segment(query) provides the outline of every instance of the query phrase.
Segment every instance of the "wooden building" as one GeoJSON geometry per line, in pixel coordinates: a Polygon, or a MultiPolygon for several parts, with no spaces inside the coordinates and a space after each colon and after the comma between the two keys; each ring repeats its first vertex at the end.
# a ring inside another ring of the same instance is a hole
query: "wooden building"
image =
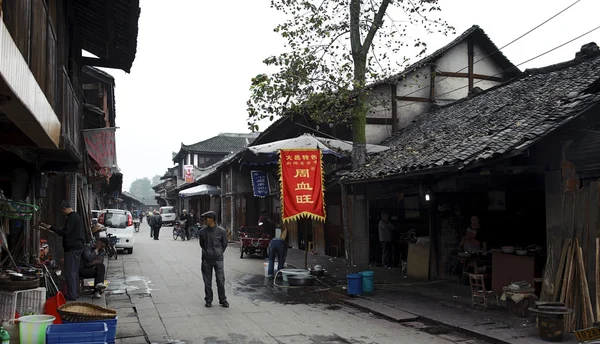
{"type": "MultiPolygon", "coordinates": [[[[105,194],[119,193],[122,179],[117,170],[111,171],[112,166],[103,166],[91,156],[82,131],[88,128],[114,127],[114,111],[111,93],[114,84],[97,70],[83,69],[86,65],[121,69],[128,72],[135,57],[137,42],[137,24],[140,11],[138,0],[123,0],[91,2],[79,0],[68,1],[23,0],[0,2],[0,58],[0,158],[3,162],[0,168],[0,187],[7,197],[39,205],[40,209],[32,220],[60,225],[64,218],[59,212],[58,205],[62,199],[70,200],[76,211],[85,212],[97,202],[91,199],[90,185],[103,179],[105,194]],[[104,84],[107,102],[106,106],[99,106],[84,94],[92,84],[104,84]],[[105,118],[103,122],[88,123],[87,114],[105,118]],[[82,50],[90,52],[98,58],[82,57],[82,50]]],[[[10,241],[14,244],[19,236],[25,236],[25,242],[33,242],[33,247],[25,246],[21,257],[28,259],[37,254],[38,232],[29,230],[28,223],[14,221],[10,226],[10,241]]],[[[52,246],[61,249],[56,241],[52,246]]]]}
{"type": "Polygon", "coordinates": [[[492,287],[497,291],[510,282],[527,280],[547,299],[560,292],[553,286],[566,239],[578,238],[583,249],[585,269],[591,291],[595,291],[596,248],[595,241],[599,234],[599,215],[600,152],[597,129],[600,125],[600,51],[594,43],[582,46],[574,60],[542,68],[527,70],[510,81],[418,116],[412,123],[385,141],[392,149],[371,159],[367,166],[347,174],[342,180],[348,193],[347,223],[350,255],[356,269],[367,269],[370,261],[369,233],[376,229],[380,214],[384,209],[393,216],[392,220],[401,233],[416,230],[416,236],[428,238],[426,256],[417,258],[430,263],[411,271],[410,247],[408,254],[408,274],[414,276],[416,269],[425,279],[447,278],[454,263],[449,258],[456,249],[472,215],[479,216],[487,233],[488,247],[495,249],[492,256],[492,287]],[[542,250],[523,256],[503,254],[499,250],[502,246],[525,247],[533,244],[541,246],[542,250]]]}

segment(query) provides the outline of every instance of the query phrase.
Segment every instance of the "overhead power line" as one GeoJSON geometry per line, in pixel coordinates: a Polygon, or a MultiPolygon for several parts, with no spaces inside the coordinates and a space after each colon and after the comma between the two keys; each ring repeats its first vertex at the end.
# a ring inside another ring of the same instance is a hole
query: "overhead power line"
{"type": "MultiPolygon", "coordinates": [[[[567,7],[552,16],[528,31],[491,53],[479,59],[473,63],[473,65],[491,56],[518,41],[529,34],[536,30],[550,21],[566,11],[581,1],[582,0],[577,0],[567,7]]],[[[431,87],[431,85],[427,85],[405,95],[403,96],[409,96],[423,90],[431,87]]],[[[448,76],[443,78],[435,80],[434,84],[438,83],[449,78],[451,76],[448,76]]],[[[455,72],[458,73],[468,68],[470,66],[468,65],[455,72]]]]}
{"type": "MultiPolygon", "coordinates": [[[[532,61],[543,56],[560,48],[570,43],[591,33],[599,29],[600,29],[600,26],[598,26],[578,36],[548,50],[538,55],[524,61],[514,66],[488,77],[488,78],[475,81],[473,84],[476,84],[483,81],[487,81],[490,78],[500,75],[513,69],[524,64],[532,61]]],[[[442,96],[468,87],[470,85],[465,85],[449,91],[437,96],[442,96]]],[[[415,104],[418,102],[412,102],[410,103],[401,105],[396,108],[400,108],[415,104]]]]}

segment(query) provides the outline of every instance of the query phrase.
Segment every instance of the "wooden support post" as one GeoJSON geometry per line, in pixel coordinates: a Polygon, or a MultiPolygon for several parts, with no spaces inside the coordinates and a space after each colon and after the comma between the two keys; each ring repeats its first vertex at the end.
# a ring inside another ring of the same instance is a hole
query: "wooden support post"
{"type": "Polygon", "coordinates": [[[473,89],[474,83],[474,40],[471,36],[468,40],[468,88],[469,92],[473,89]]]}
{"type": "Polygon", "coordinates": [[[563,277],[563,273],[565,270],[567,255],[571,247],[571,239],[567,239],[563,247],[559,264],[559,267],[556,276],[553,288],[553,293],[552,298],[554,302],[558,301],[561,293],[560,294],[561,287],[560,289],[562,279],[563,277]]]}
{"type": "Polygon", "coordinates": [[[304,222],[304,242],[305,258],[304,256],[305,270],[309,269],[308,268],[308,266],[307,262],[309,246],[308,241],[308,219],[306,219],[302,222],[304,222]]]}
{"type": "Polygon", "coordinates": [[[436,65],[432,64],[430,67],[430,89],[429,100],[432,102],[436,101],[435,100],[435,92],[436,72],[436,65]]]}
{"type": "Polygon", "coordinates": [[[392,84],[390,85],[391,91],[390,89],[391,95],[391,106],[392,128],[392,134],[396,132],[398,129],[398,118],[397,109],[398,111],[397,104],[397,86],[396,84],[392,84]]]}
{"type": "Polygon", "coordinates": [[[600,323],[600,269],[599,264],[600,266],[600,238],[596,238],[596,257],[595,262],[596,290],[596,296],[595,300],[596,300],[595,304],[596,308],[596,321],[600,323]]]}
{"type": "Polygon", "coordinates": [[[577,248],[577,260],[579,271],[579,283],[581,290],[582,298],[582,302],[583,328],[589,328],[593,323],[593,310],[589,290],[589,286],[587,280],[585,267],[583,258],[583,254],[582,249],[579,245],[578,238],[575,239],[577,248]]]}
{"type": "Polygon", "coordinates": [[[341,189],[342,205],[342,221],[344,237],[344,242],[346,265],[346,272],[351,274],[353,265],[352,244],[349,225],[348,208],[348,195],[347,186],[341,182],[340,185],[341,189]]]}

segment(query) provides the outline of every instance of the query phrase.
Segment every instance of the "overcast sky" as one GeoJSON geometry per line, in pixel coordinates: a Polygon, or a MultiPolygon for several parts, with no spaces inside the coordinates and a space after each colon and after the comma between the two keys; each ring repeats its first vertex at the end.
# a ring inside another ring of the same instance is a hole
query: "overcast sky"
{"type": "MultiPolygon", "coordinates": [[[[118,163],[124,175],[123,189],[127,190],[135,179],[164,173],[168,167],[172,167],[171,152],[179,150],[181,143],[190,144],[212,137],[221,132],[247,132],[246,102],[249,96],[249,81],[254,75],[266,71],[261,61],[270,55],[283,51],[283,40],[272,30],[282,19],[281,14],[271,9],[269,0],[232,0],[225,3],[216,1],[174,0],[167,6],[161,1],[142,1],[137,51],[136,57],[130,74],[106,69],[116,80],[117,147],[118,163]]],[[[571,4],[576,0],[441,0],[442,18],[457,28],[457,35],[475,24],[479,25],[499,47],[511,41],[571,4]]],[[[582,0],[573,7],[535,31],[503,50],[504,54],[516,65],[574,38],[599,25],[600,0],[582,0]]],[[[600,44],[600,29],[586,36],[520,67],[521,69],[544,66],[572,59],[582,45],[594,41],[600,44]]],[[[455,38],[433,35],[423,39],[428,45],[428,52],[432,52],[455,38]]]]}

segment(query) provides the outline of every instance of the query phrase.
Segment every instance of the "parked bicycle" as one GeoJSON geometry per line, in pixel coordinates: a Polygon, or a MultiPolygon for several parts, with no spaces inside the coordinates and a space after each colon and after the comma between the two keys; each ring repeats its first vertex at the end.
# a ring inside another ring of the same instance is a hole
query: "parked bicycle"
{"type": "Polygon", "coordinates": [[[204,227],[198,223],[197,223],[191,227],[190,230],[190,238],[194,239],[198,239],[199,238],[200,230],[204,227]]]}
{"type": "Polygon", "coordinates": [[[175,241],[179,237],[183,238],[181,239],[184,240],[185,240],[185,235],[184,231],[185,221],[182,221],[176,220],[173,229],[173,238],[175,241]]]}
{"type": "Polygon", "coordinates": [[[115,246],[118,241],[117,237],[111,233],[107,233],[107,227],[103,226],[101,228],[97,229],[91,229],[94,233],[94,241],[98,240],[100,237],[100,232],[104,232],[106,233],[106,237],[109,243],[105,250],[109,258],[112,258],[117,259],[118,255],[117,254],[117,250],[115,246]]]}

